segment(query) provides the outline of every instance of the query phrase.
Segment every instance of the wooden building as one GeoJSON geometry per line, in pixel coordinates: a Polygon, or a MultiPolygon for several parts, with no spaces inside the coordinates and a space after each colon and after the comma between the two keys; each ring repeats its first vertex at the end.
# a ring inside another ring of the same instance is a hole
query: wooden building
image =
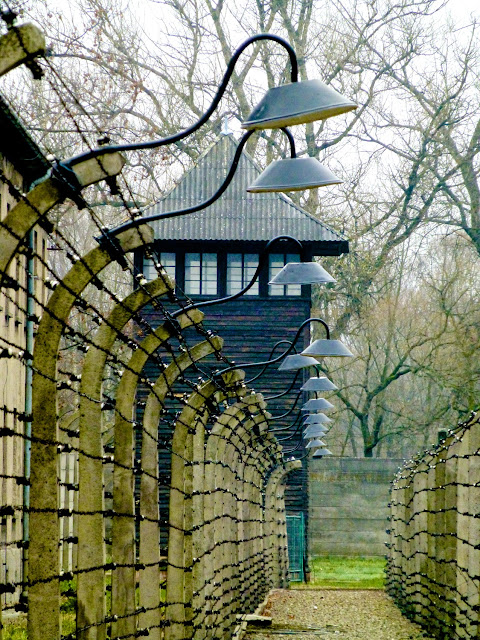
{"type": "MultiPolygon", "coordinates": [[[[279,235],[290,235],[301,241],[307,261],[316,256],[337,256],[348,251],[348,242],[339,234],[295,204],[284,194],[250,194],[245,189],[260,174],[260,169],[249,155],[244,151],[233,181],[221,198],[207,209],[188,215],[154,222],[157,255],[169,274],[176,279],[178,293],[196,301],[224,297],[237,292],[249,282],[258,264],[259,255],[268,241],[279,235]]],[[[273,245],[257,283],[244,295],[233,301],[203,309],[206,315],[205,326],[224,338],[224,354],[238,364],[269,360],[275,343],[284,340],[291,340],[302,322],[311,316],[311,287],[294,285],[285,286],[269,286],[268,281],[287,262],[300,260],[298,246],[283,240],[273,245]]],[[[182,209],[204,201],[216,191],[231,164],[237,143],[232,135],[222,135],[167,196],[147,211],[146,215],[182,209]]],[[[301,440],[300,408],[304,400],[299,390],[305,376],[313,373],[309,368],[300,373],[290,392],[275,399],[292,385],[296,373],[278,371],[278,364],[269,367],[251,386],[269,398],[269,410],[273,416],[272,429],[285,429],[277,434],[286,449],[297,449],[291,454],[300,457],[305,453],[301,440]]],[[[302,513],[308,519],[307,471],[305,459],[303,470],[290,475],[286,494],[288,513],[302,513]]],[[[139,254],[136,267],[149,279],[157,276],[152,261],[139,254]]],[[[306,328],[297,345],[299,351],[309,343],[310,333],[306,328]]],[[[261,368],[249,369],[247,380],[260,373],[261,368]]],[[[274,352],[277,356],[287,345],[283,344],[274,352]]],[[[150,322],[155,325],[155,313],[151,311],[150,322]]]]}
{"type": "MultiPolygon", "coordinates": [[[[25,362],[18,357],[20,352],[26,350],[28,332],[32,337],[36,319],[41,313],[41,307],[46,302],[47,290],[44,285],[47,235],[40,227],[31,232],[29,246],[25,246],[12,262],[7,278],[3,279],[0,301],[0,427],[2,434],[0,441],[0,495],[1,505],[0,528],[0,583],[19,582],[22,576],[22,542],[23,538],[21,509],[24,489],[21,479],[24,475],[24,439],[14,434],[24,434],[25,424],[24,416],[28,412],[28,381],[25,362]],[[30,314],[27,310],[27,289],[33,293],[30,314]]],[[[28,191],[31,184],[45,174],[50,165],[0,95],[0,224],[14,205],[19,193],[28,191]]],[[[18,597],[18,593],[5,595],[10,602],[18,597]]]]}

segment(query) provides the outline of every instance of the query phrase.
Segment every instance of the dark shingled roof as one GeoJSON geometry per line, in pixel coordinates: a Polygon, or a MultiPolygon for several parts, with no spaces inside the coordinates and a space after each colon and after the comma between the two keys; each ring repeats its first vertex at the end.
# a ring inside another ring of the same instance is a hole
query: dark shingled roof
{"type": "MultiPolygon", "coordinates": [[[[224,194],[209,208],[185,216],[152,222],[156,238],[164,240],[186,240],[267,241],[278,235],[285,234],[292,235],[300,241],[336,245],[331,247],[333,254],[348,251],[348,243],[342,236],[295,204],[286,195],[275,193],[251,194],[245,189],[259,175],[260,169],[250,156],[243,152],[234,179],[224,194]]],[[[237,142],[231,135],[223,135],[200,158],[197,164],[183,176],[178,185],[160,201],[146,211],[146,215],[182,209],[204,201],[215,192],[223,180],[235,153],[237,142]]]]}
{"type": "Polygon", "coordinates": [[[27,133],[17,118],[0,94],[0,153],[8,159],[22,175],[28,185],[45,175],[51,165],[45,158],[39,148],[27,133]]]}

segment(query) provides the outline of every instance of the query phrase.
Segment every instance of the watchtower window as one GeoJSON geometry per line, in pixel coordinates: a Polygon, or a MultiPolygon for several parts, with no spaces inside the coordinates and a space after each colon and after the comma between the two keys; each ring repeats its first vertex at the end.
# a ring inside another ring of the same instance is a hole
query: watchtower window
{"type": "MultiPolygon", "coordinates": [[[[176,254],[173,252],[161,252],[159,255],[159,260],[169,277],[175,279],[176,276],[175,272],[176,264],[176,254]]],[[[159,276],[155,267],[153,260],[144,256],[143,273],[148,280],[152,280],[158,278],[159,276]]]]}
{"type": "MultiPolygon", "coordinates": [[[[270,254],[269,259],[269,282],[288,262],[300,262],[300,254],[270,254]]],[[[272,296],[301,296],[301,285],[295,285],[269,285],[269,294],[272,296]]]]}
{"type": "Polygon", "coordinates": [[[217,253],[185,253],[185,293],[188,295],[217,295],[217,253]]]}
{"type": "MultiPolygon", "coordinates": [[[[233,295],[243,289],[252,279],[258,266],[259,258],[258,254],[249,253],[245,254],[237,253],[227,254],[227,275],[226,279],[227,287],[227,295],[233,295]]],[[[245,295],[259,295],[259,284],[257,279],[253,286],[247,291],[245,295]]]]}

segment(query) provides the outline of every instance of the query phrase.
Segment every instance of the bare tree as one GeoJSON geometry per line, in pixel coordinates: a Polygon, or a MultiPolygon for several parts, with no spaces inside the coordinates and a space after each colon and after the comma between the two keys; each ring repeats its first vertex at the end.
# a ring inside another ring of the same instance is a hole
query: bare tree
{"type": "MultiPolygon", "coordinates": [[[[137,19],[128,3],[121,0],[75,0],[67,14],[37,1],[30,12],[44,27],[51,45],[44,80],[23,98],[26,121],[45,149],[63,158],[108,136],[113,142],[141,140],[168,135],[194,122],[210,104],[225,68],[239,42],[262,30],[285,36],[298,52],[301,80],[319,77],[359,103],[355,114],[294,128],[298,151],[320,159],[345,180],[344,186],[293,196],[297,202],[350,238],[351,255],[325,261],[339,283],[316,294],[315,305],[338,335],[348,335],[360,354],[351,374],[339,371],[346,385],[339,392],[352,431],[360,426],[367,456],[386,439],[405,430],[428,432],[440,417],[469,410],[474,400],[479,376],[474,352],[455,380],[445,340],[472,331],[471,314],[461,312],[462,321],[456,319],[456,300],[448,317],[441,312],[432,281],[415,279],[415,291],[397,273],[403,251],[412,264],[420,247],[427,247],[432,233],[436,243],[440,229],[461,229],[480,252],[480,188],[478,177],[480,123],[476,110],[479,82],[478,34],[475,19],[459,33],[459,25],[446,17],[444,0],[237,0],[157,0],[147,3],[148,20],[137,19]],[[434,318],[427,329],[409,310],[413,300],[418,305],[428,298],[434,318]],[[453,410],[451,398],[461,386],[462,375],[469,379],[470,401],[461,392],[453,410]],[[422,396],[429,409],[423,413],[415,400],[422,396]],[[402,404],[405,395],[411,398],[409,413],[402,404]],[[421,392],[412,391],[413,374],[421,392]]],[[[128,154],[127,179],[133,204],[147,204],[159,198],[212,141],[224,116],[242,121],[266,88],[289,80],[288,55],[274,44],[256,43],[242,54],[225,96],[211,121],[192,137],[168,149],[128,154]]],[[[248,149],[262,164],[285,152],[285,138],[276,131],[255,137],[248,149]]],[[[103,192],[92,191],[91,202],[110,220],[118,219],[118,208],[102,208],[103,203],[122,204],[103,192]]],[[[18,83],[8,89],[16,101],[22,99],[18,83]]],[[[475,269],[475,260],[470,256],[468,264],[475,269]]]]}

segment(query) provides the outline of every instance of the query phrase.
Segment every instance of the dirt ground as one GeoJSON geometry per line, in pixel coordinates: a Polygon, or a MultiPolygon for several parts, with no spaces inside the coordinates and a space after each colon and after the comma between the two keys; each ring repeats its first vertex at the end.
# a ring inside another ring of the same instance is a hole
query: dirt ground
{"type": "Polygon", "coordinates": [[[276,590],[271,596],[263,615],[272,617],[273,623],[271,627],[260,630],[254,630],[250,626],[245,640],[291,640],[295,638],[302,640],[316,640],[320,638],[338,640],[432,640],[420,628],[404,617],[386,594],[379,590],[276,590]]]}

